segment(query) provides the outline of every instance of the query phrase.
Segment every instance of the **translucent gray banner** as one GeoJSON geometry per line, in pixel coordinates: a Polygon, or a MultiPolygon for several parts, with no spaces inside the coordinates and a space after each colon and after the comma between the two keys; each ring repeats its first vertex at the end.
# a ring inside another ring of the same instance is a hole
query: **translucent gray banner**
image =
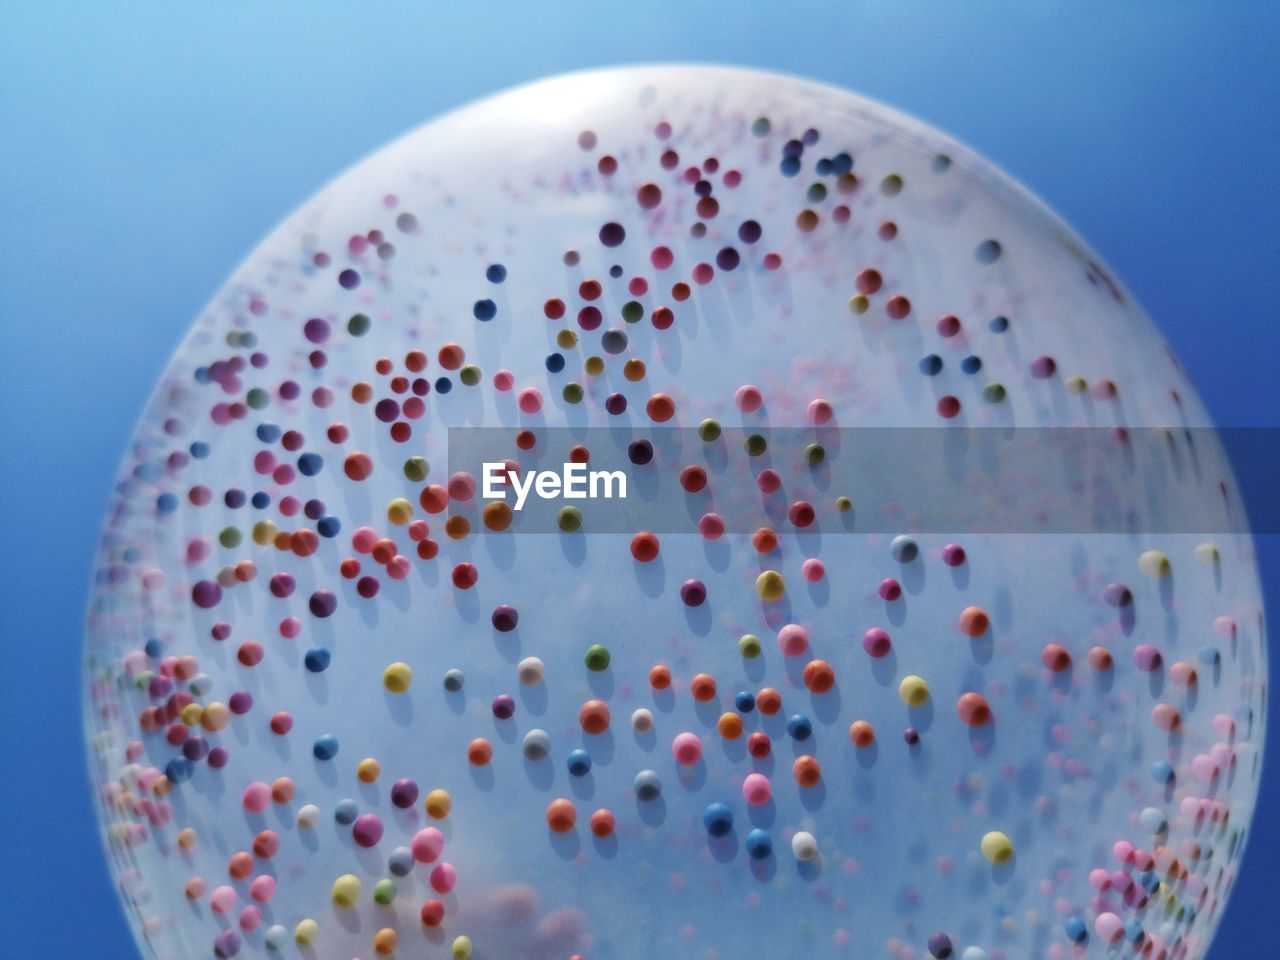
{"type": "Polygon", "coordinates": [[[541,429],[456,428],[449,431],[450,515],[464,517],[476,532],[530,533],[753,532],[761,528],[811,528],[827,533],[1187,533],[1280,532],[1280,432],[1273,428],[725,428],[709,422],[696,429],[627,426],[541,429]]]}

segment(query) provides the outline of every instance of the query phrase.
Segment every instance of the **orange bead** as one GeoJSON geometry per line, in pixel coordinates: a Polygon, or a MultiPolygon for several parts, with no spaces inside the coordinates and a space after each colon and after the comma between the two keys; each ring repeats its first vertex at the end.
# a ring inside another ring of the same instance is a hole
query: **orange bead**
{"type": "Polygon", "coordinates": [[[392,955],[395,951],[397,946],[398,938],[396,931],[391,928],[382,928],[374,935],[374,943],[375,953],[380,956],[387,956],[392,955]]]}
{"type": "Polygon", "coordinates": [[[717,727],[719,733],[725,740],[735,740],[740,737],[743,731],[743,725],[741,717],[737,713],[727,712],[720,717],[717,727]]]}
{"type": "Polygon", "coordinates": [[[777,538],[774,531],[766,527],[761,527],[753,534],[752,541],[754,548],[760,553],[771,553],[777,548],[777,538]]]}
{"type": "Polygon", "coordinates": [[[476,738],[469,744],[467,754],[469,762],[476,766],[483,766],[488,764],[492,757],[493,748],[489,741],[483,738],[476,738]]]}
{"type": "Polygon", "coordinates": [[[1112,668],[1113,664],[1113,659],[1111,654],[1106,648],[1099,646],[1095,646],[1089,651],[1088,658],[1090,666],[1096,670],[1108,670],[1112,668]]]}
{"type": "Polygon", "coordinates": [[[647,563],[653,561],[660,554],[660,542],[657,536],[651,532],[641,531],[632,538],[630,547],[632,555],[638,562],[647,563]]]}
{"type": "Polygon", "coordinates": [[[864,720],[859,720],[850,725],[849,735],[852,742],[859,748],[864,748],[871,745],[874,741],[874,731],[872,725],[868,722],[864,720]]]}
{"type": "Polygon", "coordinates": [[[658,690],[664,690],[670,687],[672,680],[670,670],[664,665],[656,665],[649,671],[649,680],[653,689],[658,690]]]}
{"type": "Polygon", "coordinates": [[[615,817],[608,809],[597,809],[590,818],[590,825],[592,833],[597,837],[603,838],[611,836],[614,832],[615,826],[615,817]]]}
{"type": "Polygon", "coordinates": [[[445,524],[445,532],[451,539],[458,540],[464,539],[470,533],[470,523],[467,518],[461,515],[453,515],[448,518],[445,524]]]}
{"type": "Polygon", "coordinates": [[[508,529],[514,515],[512,509],[504,502],[495,501],[487,505],[482,512],[483,521],[486,528],[492,531],[498,532],[508,529]]]}
{"type": "Polygon", "coordinates": [[[756,703],[762,714],[767,715],[772,715],[777,713],[781,707],[781,697],[778,691],[772,688],[761,688],[756,697],[756,703]]]}
{"type": "Polygon", "coordinates": [[[419,496],[420,505],[430,514],[437,514],[443,511],[447,506],[449,497],[446,488],[439,484],[430,484],[422,490],[419,496]]]}
{"type": "Polygon", "coordinates": [[[576,809],[573,803],[565,798],[558,798],[550,803],[547,809],[547,823],[552,831],[558,833],[565,833],[571,830],[576,822],[576,809]]]}
{"type": "Polygon", "coordinates": [[[609,728],[610,722],[610,713],[606,704],[599,700],[589,700],[580,709],[579,718],[580,724],[585,733],[596,735],[601,734],[609,728]]]}
{"type": "Polygon", "coordinates": [[[793,775],[797,783],[802,787],[808,788],[817,785],[821,779],[821,766],[814,756],[804,755],[797,758],[793,765],[793,775]]]}
{"type": "Polygon", "coordinates": [[[968,692],[961,696],[957,703],[957,713],[962,722],[971,727],[980,727],[989,722],[991,718],[990,706],[984,697],[974,692],[968,692]]]}
{"type": "Polygon", "coordinates": [[[713,699],[716,695],[717,686],[714,679],[706,674],[698,674],[691,680],[691,691],[694,699],[703,702],[713,699]]]}
{"type": "Polygon", "coordinates": [[[1051,643],[1045,646],[1042,652],[1042,661],[1046,668],[1054,672],[1061,672],[1067,670],[1071,665],[1071,657],[1069,653],[1061,644],[1051,643]]]}
{"type": "Polygon", "coordinates": [[[981,607],[971,606],[964,609],[960,616],[960,628],[968,637],[978,637],[989,629],[990,623],[988,615],[981,607]]]}
{"type": "Polygon", "coordinates": [[[811,692],[820,694],[830,691],[835,683],[835,673],[830,664],[822,660],[811,660],[805,667],[802,674],[804,684],[811,692]]]}
{"type": "Polygon", "coordinates": [[[293,779],[286,777],[281,777],[273,782],[271,790],[273,801],[278,804],[282,804],[290,802],[294,797],[296,788],[293,779]]]}
{"type": "Polygon", "coordinates": [[[252,873],[254,865],[253,855],[245,851],[239,851],[230,858],[228,870],[230,876],[236,879],[244,879],[252,873]]]}

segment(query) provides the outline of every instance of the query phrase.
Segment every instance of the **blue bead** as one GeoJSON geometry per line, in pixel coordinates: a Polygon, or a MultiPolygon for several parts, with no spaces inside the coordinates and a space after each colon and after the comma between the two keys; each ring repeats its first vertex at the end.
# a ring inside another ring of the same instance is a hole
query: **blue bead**
{"type": "Polygon", "coordinates": [[[162,514],[172,513],[178,506],[178,499],[173,493],[164,493],[157,498],[156,505],[158,511],[162,514]]]}
{"type": "Polygon", "coordinates": [[[317,737],[313,744],[313,754],[315,758],[324,761],[331,760],[338,752],[339,745],[337,739],[332,735],[327,734],[317,737]]]}
{"type": "Polygon", "coordinates": [[[358,816],[358,804],[352,799],[348,798],[344,798],[335,805],[334,814],[334,818],[337,823],[344,825],[348,825],[354,822],[358,816]]]}
{"type": "Polygon", "coordinates": [[[189,449],[192,456],[197,459],[205,459],[209,454],[211,449],[208,443],[197,441],[191,444],[189,449]]]}
{"type": "Polygon", "coordinates": [[[966,374],[976,374],[982,367],[982,362],[980,358],[974,355],[971,355],[964,358],[961,363],[961,369],[966,374]]]}
{"type": "Polygon", "coordinates": [[[1073,916],[1065,921],[1064,926],[1064,930],[1068,939],[1079,944],[1087,938],[1087,929],[1082,919],[1073,916]]]}
{"type": "Polygon", "coordinates": [[[1131,920],[1125,924],[1125,939],[1132,943],[1140,943],[1146,933],[1141,923],[1135,920],[1131,920]]]}
{"type": "Polygon", "coordinates": [[[500,284],[507,278],[507,270],[502,264],[493,264],[486,269],[486,277],[491,283],[500,284]]]}
{"type": "Polygon", "coordinates": [[[579,777],[584,776],[591,771],[592,761],[590,756],[584,749],[575,749],[569,753],[567,760],[568,770],[571,775],[579,777]]]}
{"type": "Polygon", "coordinates": [[[999,333],[1005,332],[1008,328],[1009,322],[1007,318],[1003,316],[997,316],[990,321],[989,328],[992,332],[999,333]]]}
{"type": "Polygon", "coordinates": [[[181,783],[189,779],[194,771],[194,764],[186,758],[174,758],[165,765],[165,775],[173,784],[181,783]]]}
{"type": "Polygon", "coordinates": [[[436,380],[434,387],[436,391],[441,394],[448,394],[452,388],[452,382],[446,377],[441,377],[436,380]]]}
{"type": "Polygon", "coordinates": [[[1220,655],[1216,647],[1208,644],[1199,651],[1199,658],[1201,662],[1207,665],[1212,665],[1217,663],[1220,655]]]}
{"type": "Polygon", "coordinates": [[[737,694],[735,698],[735,705],[738,711],[744,713],[753,711],[755,707],[755,698],[753,694],[747,691],[742,691],[737,694]]]}
{"type": "Polygon", "coordinates": [[[785,157],[780,164],[780,170],[783,175],[789,177],[795,176],[800,171],[801,165],[800,160],[796,157],[785,157]]]}
{"type": "Polygon", "coordinates": [[[746,850],[752,859],[760,860],[768,857],[772,851],[772,841],[768,832],[762,829],[756,828],[749,832],[745,841],[746,850]]]}
{"type": "Polygon", "coordinates": [[[280,438],[282,431],[278,425],[271,423],[262,423],[256,429],[256,434],[259,440],[265,443],[274,443],[280,438]]]}
{"type": "Polygon", "coordinates": [[[301,455],[298,460],[298,468],[301,473],[306,476],[315,476],[322,470],[324,461],[321,455],[313,452],[308,452],[301,455]]]}
{"type": "Polygon", "coordinates": [[[1173,768],[1167,761],[1158,761],[1152,765],[1152,775],[1155,780],[1160,783],[1168,783],[1172,781],[1175,773],[1173,768]]]}
{"type": "Polygon", "coordinates": [[[492,300],[484,299],[476,302],[473,308],[473,313],[476,318],[481,321],[488,321],[493,319],[496,315],[497,310],[496,305],[492,300]]]}
{"type": "Polygon", "coordinates": [[[708,805],[703,814],[703,822],[708,834],[714,837],[721,837],[726,835],[732,830],[733,824],[732,812],[726,804],[716,802],[708,805]]]}
{"type": "Polygon", "coordinates": [[[251,502],[254,508],[261,510],[270,506],[271,498],[269,494],[264,491],[254,492],[251,502]]]}
{"type": "Polygon", "coordinates": [[[788,719],[787,724],[787,731],[790,736],[797,740],[806,740],[812,733],[812,725],[809,719],[802,714],[795,714],[788,719]]]}
{"type": "Polygon", "coordinates": [[[331,654],[328,649],[321,647],[309,649],[304,657],[304,663],[308,671],[315,673],[321,673],[329,667],[331,660],[331,654]]]}
{"type": "Polygon", "coordinates": [[[937,354],[929,354],[921,359],[918,366],[921,373],[927,376],[936,376],[943,368],[943,361],[937,354]]]}
{"type": "Polygon", "coordinates": [[[327,516],[320,519],[317,524],[317,529],[320,535],[327,538],[332,538],[338,535],[341,529],[341,525],[340,521],[337,517],[327,516]]]}
{"type": "Polygon", "coordinates": [[[545,361],[545,365],[547,370],[552,373],[557,373],[562,371],[565,366],[565,359],[563,355],[559,353],[553,353],[548,355],[545,361]]]}
{"type": "Polygon", "coordinates": [[[156,638],[147,639],[144,649],[148,657],[152,659],[158,659],[162,654],[164,649],[164,645],[162,641],[156,638]]]}

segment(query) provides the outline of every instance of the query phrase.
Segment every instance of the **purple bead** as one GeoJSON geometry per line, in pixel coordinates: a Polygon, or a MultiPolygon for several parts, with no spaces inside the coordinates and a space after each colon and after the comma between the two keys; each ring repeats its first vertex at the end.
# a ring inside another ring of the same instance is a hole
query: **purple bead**
{"type": "Polygon", "coordinates": [[[494,699],[492,705],[492,711],[495,717],[502,720],[510,719],[513,715],[515,711],[515,701],[510,695],[502,694],[494,699]]]}
{"type": "Polygon", "coordinates": [[[876,659],[886,656],[891,650],[891,640],[887,632],[881,628],[870,628],[864,635],[862,643],[865,652],[876,659]]]}
{"type": "Polygon", "coordinates": [[[1162,664],[1162,656],[1156,647],[1150,644],[1141,644],[1133,651],[1133,662],[1138,669],[1145,672],[1152,672],[1159,669],[1162,664]]]}
{"type": "Polygon", "coordinates": [[[330,332],[330,326],[326,321],[320,318],[311,318],[304,325],[303,331],[306,339],[312,343],[319,344],[326,342],[328,340],[330,332]]]}
{"type": "Polygon", "coordinates": [[[210,609],[219,602],[222,596],[222,587],[214,581],[203,580],[197,582],[192,589],[192,599],[197,606],[203,609],[210,609]]]}
{"type": "Polygon", "coordinates": [[[318,618],[326,618],[330,616],[336,611],[337,603],[336,597],[332,592],[325,590],[318,590],[312,594],[309,603],[311,613],[318,618]]]}
{"type": "Polygon", "coordinates": [[[296,587],[296,582],[293,576],[288,573],[279,573],[272,576],[269,583],[270,590],[273,596],[280,598],[285,598],[292,595],[296,587]]]}
{"type": "Polygon", "coordinates": [[[252,708],[253,700],[251,694],[246,691],[236,691],[230,697],[228,701],[228,705],[232,713],[239,715],[246,714],[252,708]]]}
{"type": "Polygon", "coordinates": [[[411,779],[403,778],[394,783],[391,790],[391,800],[396,807],[406,809],[412,807],[418,798],[419,794],[419,789],[416,783],[411,779]]]}
{"type": "Polygon", "coordinates": [[[682,601],[688,606],[693,607],[701,606],[705,602],[707,595],[706,587],[700,580],[690,579],[683,584],[680,591],[682,601]]]}
{"type": "Polygon", "coordinates": [[[229,755],[226,749],[222,747],[215,747],[208,754],[207,761],[210,767],[216,769],[220,769],[225,766],[229,759],[229,755]]]}
{"type": "Polygon", "coordinates": [[[1107,604],[1113,607],[1118,607],[1128,606],[1132,601],[1132,595],[1129,589],[1124,585],[1117,582],[1113,582],[1106,587],[1104,591],[1104,599],[1107,604]]]}
{"type": "Polygon", "coordinates": [[[214,940],[214,952],[215,956],[224,960],[235,956],[240,952],[241,940],[238,934],[233,930],[225,930],[214,940]]]}
{"type": "Polygon", "coordinates": [[[519,620],[518,612],[514,607],[505,604],[496,606],[492,614],[492,623],[495,629],[501,632],[509,632],[515,629],[519,620]]]}
{"type": "Polygon", "coordinates": [[[929,937],[927,945],[931,956],[940,960],[944,960],[952,956],[953,950],[952,942],[950,938],[947,934],[940,932],[936,932],[929,937]]]}
{"type": "Polygon", "coordinates": [[[914,728],[907,728],[904,732],[904,740],[909,745],[916,745],[919,741],[920,737],[918,731],[914,728]]]}

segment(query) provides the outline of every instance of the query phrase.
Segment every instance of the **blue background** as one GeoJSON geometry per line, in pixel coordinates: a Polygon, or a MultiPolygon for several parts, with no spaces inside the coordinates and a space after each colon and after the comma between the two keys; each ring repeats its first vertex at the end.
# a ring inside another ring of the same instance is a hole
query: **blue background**
{"type": "MultiPolygon", "coordinates": [[[[351,3],[22,3],[0,0],[0,531],[0,851],[0,953],[14,957],[132,957],[132,943],[105,867],[84,771],[78,656],[92,550],[118,460],[148,393],[193,317],[232,269],[286,213],[362,155],[439,112],[514,83],[578,67],[653,60],[705,60],[773,68],[845,85],[905,110],[964,140],[1029,186],[1097,248],[1156,318],[1220,425],[1277,425],[1280,280],[1280,5],[1221,2],[921,3],[698,2],[450,4],[450,9],[351,3]]],[[[1276,957],[1273,912],[1280,839],[1280,765],[1271,760],[1242,873],[1213,952],[1214,960],[1276,957]]],[[[1258,538],[1268,604],[1280,611],[1280,536],[1258,538]]]]}

